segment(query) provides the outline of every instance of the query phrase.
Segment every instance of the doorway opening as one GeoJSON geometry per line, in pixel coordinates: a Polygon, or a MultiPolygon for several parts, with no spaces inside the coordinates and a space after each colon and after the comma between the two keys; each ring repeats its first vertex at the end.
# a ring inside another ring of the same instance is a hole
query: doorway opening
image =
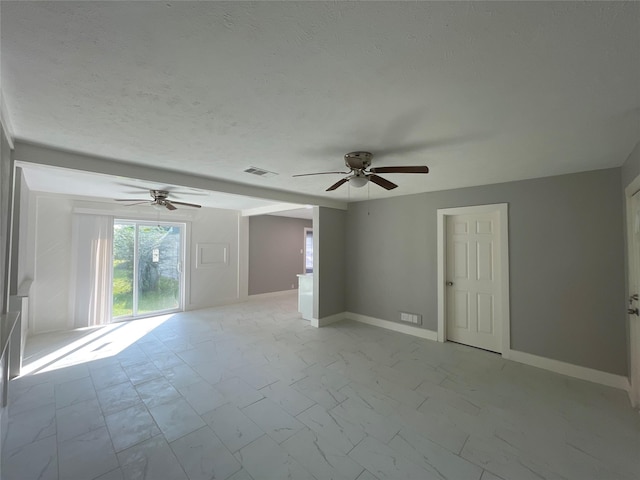
{"type": "Polygon", "coordinates": [[[112,316],[114,321],[148,316],[181,310],[183,305],[184,277],[183,269],[184,247],[184,224],[164,222],[160,223],[115,219],[114,224],[113,255],[113,293],[112,316]]]}
{"type": "Polygon", "coordinates": [[[629,339],[630,385],[629,396],[633,407],[640,407],[640,315],[638,311],[640,303],[638,296],[640,292],[640,175],[625,190],[626,197],[627,249],[628,277],[628,329],[629,339]]]}
{"type": "Polygon", "coordinates": [[[313,228],[304,227],[304,268],[303,272],[306,274],[313,273],[313,255],[314,251],[313,246],[313,228]]]}

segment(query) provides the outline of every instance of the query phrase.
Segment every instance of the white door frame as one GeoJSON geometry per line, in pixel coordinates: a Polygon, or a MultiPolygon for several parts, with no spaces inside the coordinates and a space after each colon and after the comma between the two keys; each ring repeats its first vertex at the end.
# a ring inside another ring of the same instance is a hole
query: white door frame
{"type": "MultiPolygon", "coordinates": [[[[632,196],[640,190],[640,175],[625,188],[626,209],[627,243],[628,285],[627,299],[632,293],[640,293],[630,289],[640,289],[640,281],[637,270],[634,266],[639,265],[640,259],[635,258],[636,253],[634,252],[633,245],[634,226],[635,222],[632,205],[632,196]]],[[[637,339],[640,335],[640,317],[634,318],[628,315],[627,318],[629,322],[629,347],[630,365],[629,378],[630,382],[629,395],[632,406],[636,407],[640,406],[640,340],[637,339]]]]}
{"type": "Polygon", "coordinates": [[[509,266],[508,243],[508,203],[495,204],[451,208],[437,209],[437,256],[438,260],[437,269],[438,291],[438,342],[445,342],[447,337],[446,332],[446,247],[446,217],[454,215],[467,214],[498,213],[498,234],[499,244],[498,265],[501,281],[499,287],[501,300],[499,305],[501,322],[501,355],[507,359],[510,351],[510,319],[509,296],[509,266]]]}

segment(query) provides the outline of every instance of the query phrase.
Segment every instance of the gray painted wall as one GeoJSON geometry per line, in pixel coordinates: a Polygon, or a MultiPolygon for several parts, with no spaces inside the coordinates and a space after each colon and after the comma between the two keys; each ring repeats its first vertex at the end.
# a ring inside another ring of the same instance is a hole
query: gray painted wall
{"type": "Polygon", "coordinates": [[[346,308],[346,247],[345,249],[347,211],[323,207],[319,207],[314,217],[316,227],[314,231],[314,269],[316,270],[314,280],[319,283],[313,294],[317,293],[317,312],[314,308],[314,316],[319,319],[344,312],[346,308]]]}
{"type": "Polygon", "coordinates": [[[263,215],[249,217],[249,227],[248,294],[252,295],[287,290],[298,287],[298,279],[296,275],[304,272],[303,254],[299,252],[304,251],[304,227],[312,228],[312,221],[308,220],[276,216],[263,215]]]}
{"type": "Polygon", "coordinates": [[[463,206],[498,203],[509,203],[510,292],[511,296],[511,348],[517,350],[621,375],[627,374],[623,223],[620,199],[621,170],[617,168],[584,173],[406,196],[349,205],[347,228],[347,311],[397,322],[400,310],[423,314],[423,328],[437,331],[437,209],[463,206]]]}

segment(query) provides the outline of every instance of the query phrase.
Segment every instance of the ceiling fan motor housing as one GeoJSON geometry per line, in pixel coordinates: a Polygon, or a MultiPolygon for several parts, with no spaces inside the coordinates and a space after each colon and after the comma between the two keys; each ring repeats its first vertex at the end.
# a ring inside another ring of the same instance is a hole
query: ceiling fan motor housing
{"type": "Polygon", "coordinates": [[[169,192],[164,190],[150,190],[150,194],[153,199],[156,200],[166,200],[169,194],[169,192]]]}
{"type": "Polygon", "coordinates": [[[149,205],[166,207],[168,210],[172,211],[177,209],[176,205],[197,208],[201,208],[201,205],[171,200],[168,197],[170,193],[168,190],[162,190],[150,189],[149,193],[152,199],[152,202],[139,201],[142,199],[116,199],[116,201],[125,202],[137,202],[127,206],[137,205],[143,203],[148,203],[149,205]]]}
{"type": "Polygon", "coordinates": [[[356,152],[347,153],[344,157],[346,166],[351,169],[358,170],[364,170],[370,166],[373,155],[372,153],[364,151],[354,151],[356,152]]]}

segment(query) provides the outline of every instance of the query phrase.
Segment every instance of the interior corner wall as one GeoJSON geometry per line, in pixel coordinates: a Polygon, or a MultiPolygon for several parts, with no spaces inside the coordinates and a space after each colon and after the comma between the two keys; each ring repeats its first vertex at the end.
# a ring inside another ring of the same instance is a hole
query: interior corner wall
{"type": "Polygon", "coordinates": [[[34,261],[35,237],[31,233],[34,227],[35,208],[34,203],[34,198],[26,182],[22,169],[20,169],[20,176],[16,180],[16,187],[20,181],[19,196],[19,222],[18,241],[19,239],[18,252],[17,287],[19,287],[23,282],[34,279],[34,261]]]}
{"type": "Polygon", "coordinates": [[[399,197],[350,204],[347,216],[346,256],[348,289],[346,302],[348,311],[397,322],[401,310],[423,315],[423,328],[437,331],[437,209],[499,203],[509,203],[511,349],[620,375],[627,375],[626,313],[625,309],[623,220],[620,199],[621,168],[615,168],[590,172],[399,197]]]}
{"type": "Polygon", "coordinates": [[[314,254],[317,259],[313,265],[318,267],[313,280],[318,282],[317,290],[314,288],[314,296],[316,291],[318,299],[317,308],[317,318],[319,319],[346,312],[346,273],[345,269],[346,233],[347,211],[322,207],[318,207],[317,218],[314,233],[314,246],[318,245],[314,254]]]}
{"type": "Polygon", "coordinates": [[[10,235],[11,231],[14,161],[11,155],[11,151],[9,140],[5,134],[4,128],[0,126],[0,234],[0,305],[1,313],[6,313],[8,305],[10,253],[10,235]]]}
{"type": "Polygon", "coordinates": [[[34,282],[32,286],[32,300],[30,300],[31,319],[30,334],[36,334],[70,328],[69,300],[70,276],[70,268],[72,257],[72,214],[73,204],[70,198],[60,196],[35,194],[34,199],[35,203],[34,260],[34,282]]]}
{"type": "Polygon", "coordinates": [[[310,220],[269,215],[249,216],[248,295],[254,295],[294,289],[298,287],[298,274],[304,273],[304,228],[312,228],[312,221],[310,220]]]}

